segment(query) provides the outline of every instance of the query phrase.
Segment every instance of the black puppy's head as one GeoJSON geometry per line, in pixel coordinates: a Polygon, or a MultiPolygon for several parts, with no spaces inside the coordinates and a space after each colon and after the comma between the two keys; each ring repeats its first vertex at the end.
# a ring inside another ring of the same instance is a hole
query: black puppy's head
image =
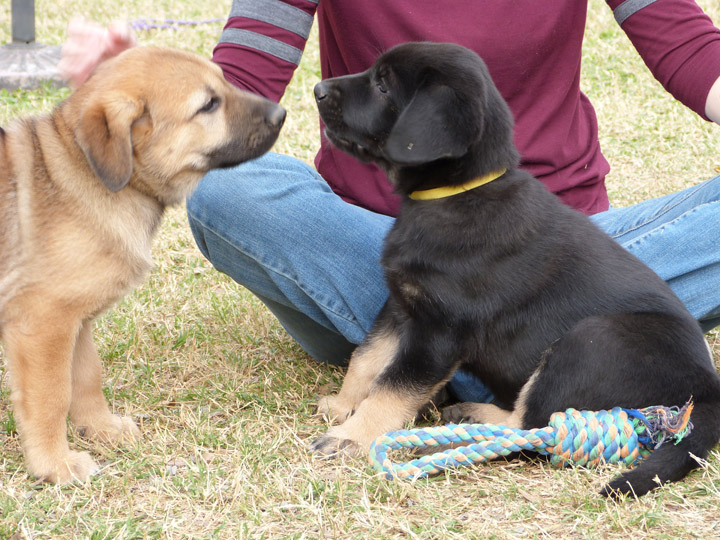
{"type": "Polygon", "coordinates": [[[363,161],[373,161],[383,168],[398,191],[405,193],[418,189],[463,183],[474,177],[517,165],[518,157],[512,138],[513,124],[511,113],[493,83],[485,65],[478,55],[466,48],[455,44],[420,42],[400,45],[383,54],[367,71],[359,74],[329,79],[316,84],[315,97],[327,136],[336,146],[363,161]]]}

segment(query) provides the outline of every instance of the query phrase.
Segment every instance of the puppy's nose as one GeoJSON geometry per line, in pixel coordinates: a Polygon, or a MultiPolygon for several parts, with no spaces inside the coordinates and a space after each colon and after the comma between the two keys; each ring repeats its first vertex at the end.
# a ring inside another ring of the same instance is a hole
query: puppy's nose
{"type": "Polygon", "coordinates": [[[327,97],[327,88],[324,82],[320,82],[315,85],[314,89],[314,93],[316,101],[321,101],[327,97]]]}
{"type": "Polygon", "coordinates": [[[266,121],[268,125],[274,128],[278,128],[282,127],[286,117],[286,111],[283,107],[279,105],[275,105],[269,112],[266,117],[266,121]]]}

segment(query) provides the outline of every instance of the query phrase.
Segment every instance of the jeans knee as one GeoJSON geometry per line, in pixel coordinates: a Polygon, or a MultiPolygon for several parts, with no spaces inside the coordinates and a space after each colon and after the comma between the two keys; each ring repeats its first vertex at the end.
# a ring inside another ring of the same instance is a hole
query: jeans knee
{"type": "Polygon", "coordinates": [[[194,190],[188,197],[186,201],[186,207],[189,218],[193,221],[202,221],[204,216],[211,212],[219,195],[215,192],[217,183],[214,178],[214,171],[210,171],[199,183],[194,190]]]}
{"type": "Polygon", "coordinates": [[[199,213],[199,204],[196,198],[194,200],[194,193],[186,200],[186,209],[188,217],[188,222],[194,239],[203,256],[207,259],[209,258],[209,254],[205,240],[204,228],[201,221],[198,217],[199,213]]]}
{"type": "Polygon", "coordinates": [[[208,228],[212,228],[213,219],[211,217],[221,211],[222,205],[218,205],[218,201],[222,200],[223,194],[217,192],[219,183],[215,177],[215,171],[210,171],[200,182],[194,191],[188,197],[186,201],[186,209],[190,228],[197,245],[204,256],[209,259],[209,252],[205,237],[208,228]]]}
{"type": "Polygon", "coordinates": [[[238,180],[231,170],[224,170],[210,171],[200,182],[195,190],[186,200],[186,209],[190,226],[197,240],[201,239],[204,234],[208,231],[218,232],[247,229],[249,217],[253,212],[253,195],[244,190],[242,180],[238,180]]]}

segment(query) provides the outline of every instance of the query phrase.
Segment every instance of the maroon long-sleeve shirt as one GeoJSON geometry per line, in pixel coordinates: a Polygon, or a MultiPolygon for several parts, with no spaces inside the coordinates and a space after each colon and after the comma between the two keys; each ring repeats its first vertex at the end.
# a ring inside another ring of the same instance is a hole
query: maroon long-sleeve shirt
{"type": "MultiPolygon", "coordinates": [[[[223,69],[226,77],[236,85],[279,101],[299,62],[315,16],[319,27],[322,77],[326,78],[364,71],[384,51],[397,44],[408,41],[456,42],[474,50],[484,59],[499,90],[509,104],[515,118],[515,140],[522,156],[522,165],[570,206],[589,214],[609,208],[604,179],[610,168],[599,147],[596,115],[587,97],[580,91],[581,51],[587,12],[586,0],[455,0],[447,2],[429,0],[234,0],[232,11],[213,58],[223,69]]],[[[606,0],[616,18],[655,77],[680,101],[705,118],[705,103],[710,88],[720,74],[720,32],[693,0],[606,0]]],[[[400,202],[381,171],[373,165],[362,164],[336,149],[322,136],[321,148],[315,160],[317,169],[335,191],[347,201],[381,213],[395,215],[400,202]]]]}

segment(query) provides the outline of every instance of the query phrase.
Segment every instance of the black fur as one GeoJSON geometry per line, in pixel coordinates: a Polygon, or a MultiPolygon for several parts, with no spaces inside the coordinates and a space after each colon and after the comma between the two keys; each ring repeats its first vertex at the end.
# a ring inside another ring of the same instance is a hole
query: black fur
{"type": "Polygon", "coordinates": [[[400,335],[401,344],[391,364],[376,378],[375,385],[425,392],[447,378],[460,365],[474,373],[492,389],[498,406],[511,410],[521,388],[537,369],[540,373],[528,397],[523,428],[544,427],[552,413],[570,408],[597,410],[615,407],[640,408],[653,405],[680,406],[693,397],[693,432],[678,445],[665,444],[642,464],[609,483],[602,494],[634,493],[639,496],[663,482],[681,479],[698,464],[689,454],[704,458],[720,437],[720,382],[699,326],[663,280],[577,212],[565,206],[532,176],[518,168],[518,153],[513,143],[512,117],[480,57],[465,48],[450,44],[410,43],[389,50],[365,73],[323,81],[314,90],[328,138],[342,149],[363,160],[378,162],[403,199],[400,215],[387,238],[382,259],[391,295],[372,332],[389,328],[400,335]],[[443,199],[419,201],[408,198],[414,190],[459,184],[505,167],[505,175],[481,187],[443,199]]]}

